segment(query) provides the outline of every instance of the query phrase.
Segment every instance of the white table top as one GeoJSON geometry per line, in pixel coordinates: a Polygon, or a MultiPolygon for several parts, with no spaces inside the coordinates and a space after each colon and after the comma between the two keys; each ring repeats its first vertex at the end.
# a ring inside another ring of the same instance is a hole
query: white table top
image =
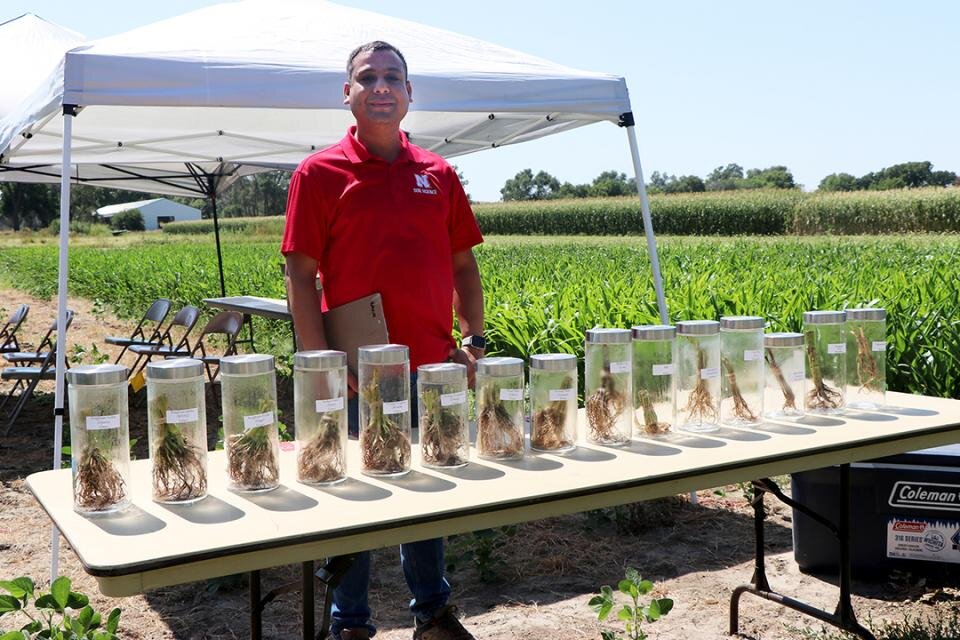
{"type": "Polygon", "coordinates": [[[233,311],[237,311],[250,315],[257,315],[269,318],[291,321],[292,317],[285,299],[276,299],[253,296],[230,296],[218,298],[204,298],[204,303],[212,307],[233,311]]]}
{"type": "Polygon", "coordinates": [[[150,461],[134,461],[131,466],[133,507],[122,514],[87,518],[73,512],[70,470],[45,471],[28,476],[27,485],[77,553],[86,571],[97,577],[102,593],[111,596],[129,595],[158,587],[417,540],[677,494],[693,490],[960,442],[960,401],[890,393],[887,400],[898,408],[876,413],[857,412],[838,417],[808,417],[799,422],[767,423],[755,429],[730,429],[706,435],[670,434],[664,439],[634,439],[629,447],[620,449],[581,444],[568,455],[536,454],[514,462],[476,460],[458,470],[440,471],[421,467],[415,445],[413,472],[396,480],[383,480],[360,475],[357,442],[351,441],[348,453],[349,480],[333,487],[318,488],[296,483],[295,451],[281,452],[281,488],[265,494],[239,494],[226,490],[223,451],[209,455],[209,497],[193,505],[163,506],[150,501],[150,461]]]}

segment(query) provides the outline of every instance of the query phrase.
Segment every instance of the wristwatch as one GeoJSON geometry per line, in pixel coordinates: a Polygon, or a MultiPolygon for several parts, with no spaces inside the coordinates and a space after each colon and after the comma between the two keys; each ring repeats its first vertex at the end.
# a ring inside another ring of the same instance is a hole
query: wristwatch
{"type": "Polygon", "coordinates": [[[486,338],[482,335],[469,335],[463,337],[461,343],[461,347],[470,347],[481,350],[485,350],[486,346],[486,338]]]}

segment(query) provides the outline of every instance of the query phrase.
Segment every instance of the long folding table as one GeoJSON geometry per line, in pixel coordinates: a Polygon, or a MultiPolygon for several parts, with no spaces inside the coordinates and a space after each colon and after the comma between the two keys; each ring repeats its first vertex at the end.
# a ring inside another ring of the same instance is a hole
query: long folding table
{"type": "MultiPolygon", "coordinates": [[[[841,416],[809,416],[794,422],[771,422],[752,429],[723,428],[715,433],[696,435],[679,432],[656,438],[635,438],[628,447],[616,448],[581,444],[568,455],[528,454],[520,460],[499,462],[477,459],[473,450],[470,464],[454,471],[422,468],[415,447],[413,472],[392,480],[361,476],[357,441],[348,446],[348,480],[336,486],[314,487],[296,482],[296,451],[281,451],[281,488],[262,494],[239,494],[226,489],[224,452],[209,453],[209,496],[196,504],[176,506],[156,504],[150,500],[150,460],[134,461],[131,466],[132,507],[120,514],[87,518],[73,512],[70,470],[45,471],[28,476],[27,485],[70,544],[86,571],[97,579],[102,594],[123,597],[155,588],[294,563],[304,566],[304,639],[313,637],[312,560],[401,543],[679,494],[689,491],[823,467],[960,442],[960,401],[895,393],[889,393],[890,409],[876,412],[851,412],[841,416]]],[[[752,582],[736,592],[731,604],[731,633],[735,632],[738,596],[747,591],[816,615],[770,589],[763,572],[763,537],[757,544],[757,571],[752,582]]],[[[867,638],[872,636],[856,624],[849,602],[849,562],[841,560],[841,600],[837,613],[818,616],[867,638]]],[[[759,499],[774,486],[758,481],[759,499]]],[[[840,545],[845,548],[850,543],[840,522],[840,545]]],[[[758,533],[762,536],[762,503],[757,513],[758,533]]]]}

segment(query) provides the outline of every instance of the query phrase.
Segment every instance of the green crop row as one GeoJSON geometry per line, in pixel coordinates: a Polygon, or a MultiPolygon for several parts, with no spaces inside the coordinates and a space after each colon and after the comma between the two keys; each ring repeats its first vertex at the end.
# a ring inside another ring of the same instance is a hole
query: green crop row
{"type": "MultiPolygon", "coordinates": [[[[653,195],[650,200],[652,224],[657,235],[753,235],[876,234],[942,232],[960,232],[960,189],[931,188],[907,190],[819,193],[805,193],[795,190],[765,190],[653,195]]],[[[476,204],[474,208],[484,235],[639,235],[644,229],[638,198],[634,197],[551,200],[476,204]]],[[[282,234],[284,221],[282,216],[259,218],[230,218],[220,221],[221,232],[276,237],[282,234]]],[[[163,227],[166,233],[203,234],[214,232],[212,220],[169,223],[163,227]]]]}
{"type": "MultiPolygon", "coordinates": [[[[707,239],[671,238],[660,241],[660,257],[671,321],[745,314],[766,316],[772,330],[798,330],[803,311],[875,304],[888,309],[888,379],[891,389],[960,398],[960,238],[933,236],[914,238],[771,238],[707,239]]],[[[476,248],[485,293],[486,327],[492,353],[522,357],[555,350],[583,355],[583,332],[595,326],[623,327],[659,321],[645,245],[636,239],[562,238],[500,238],[476,248]]],[[[84,246],[71,249],[71,294],[105,301],[121,315],[134,318],[156,297],[171,297],[179,304],[202,304],[202,298],[219,295],[215,250],[202,243],[132,244],[115,250],[84,246]]],[[[237,237],[223,246],[228,295],[249,294],[275,298],[284,296],[276,242],[243,241],[237,237]]],[[[9,247],[0,252],[0,278],[41,295],[53,295],[56,287],[56,246],[9,247]]],[[[258,325],[258,348],[287,354],[291,344],[288,324],[264,321],[258,325]]]]}

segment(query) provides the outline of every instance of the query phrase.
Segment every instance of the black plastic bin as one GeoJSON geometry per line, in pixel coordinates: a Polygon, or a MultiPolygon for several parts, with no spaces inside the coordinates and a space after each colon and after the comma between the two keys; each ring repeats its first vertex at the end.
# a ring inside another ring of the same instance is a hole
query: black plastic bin
{"type": "MultiPolygon", "coordinates": [[[[896,569],[916,576],[939,577],[960,575],[960,444],[943,447],[876,459],[851,465],[851,507],[852,511],[851,558],[853,577],[861,579],[884,578],[896,569]]],[[[839,547],[836,538],[827,528],[794,509],[793,514],[794,556],[801,570],[808,573],[834,573],[838,571],[839,547]]],[[[792,498],[837,523],[840,508],[839,466],[792,474],[792,498]]]]}

